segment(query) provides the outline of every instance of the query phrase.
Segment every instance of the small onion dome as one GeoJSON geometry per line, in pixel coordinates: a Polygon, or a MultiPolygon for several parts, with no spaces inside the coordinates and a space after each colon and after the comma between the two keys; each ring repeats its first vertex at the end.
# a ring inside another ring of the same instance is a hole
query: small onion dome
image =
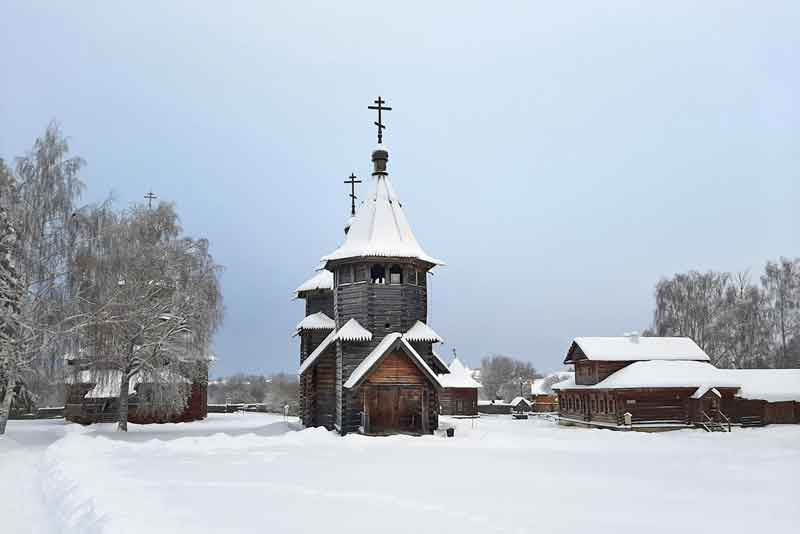
{"type": "Polygon", "coordinates": [[[387,145],[380,144],[373,150],[371,159],[372,159],[374,169],[372,174],[376,176],[379,175],[387,175],[387,164],[389,156],[387,145]]]}

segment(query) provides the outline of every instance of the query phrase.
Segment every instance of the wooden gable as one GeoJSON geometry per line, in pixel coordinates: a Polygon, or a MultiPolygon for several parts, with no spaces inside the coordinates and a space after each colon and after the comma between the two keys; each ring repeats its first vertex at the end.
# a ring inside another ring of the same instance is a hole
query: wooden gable
{"type": "Polygon", "coordinates": [[[386,355],[382,360],[370,373],[366,379],[366,383],[374,385],[377,384],[408,384],[421,385],[426,382],[426,378],[418,367],[404,351],[397,349],[386,355]]]}

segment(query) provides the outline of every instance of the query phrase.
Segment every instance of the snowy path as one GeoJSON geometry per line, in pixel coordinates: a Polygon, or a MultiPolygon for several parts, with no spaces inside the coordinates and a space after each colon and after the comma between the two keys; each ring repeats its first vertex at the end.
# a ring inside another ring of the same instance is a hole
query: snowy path
{"type": "MultiPolygon", "coordinates": [[[[502,417],[483,418],[473,430],[469,421],[459,421],[455,439],[398,436],[385,438],[340,437],[320,429],[297,430],[278,417],[260,414],[214,415],[208,421],[186,425],[133,426],[128,436],[111,432],[110,425],[59,430],[63,437],[43,453],[32,450],[31,458],[43,458],[42,483],[54,531],[102,533],[309,532],[459,532],[463,534],[504,532],[600,533],[700,531],[710,528],[728,533],[762,531],[774,533],[794,532],[800,516],[793,502],[800,470],[800,427],[794,425],[742,430],[723,435],[689,430],[656,435],[562,428],[543,421],[515,421],[502,417]]],[[[28,518],[42,510],[21,507],[28,518]]],[[[49,532],[43,526],[31,532],[49,532]]]]}
{"type": "Polygon", "coordinates": [[[43,458],[46,448],[64,435],[65,423],[59,420],[23,422],[9,421],[7,436],[0,437],[0,517],[5,528],[1,531],[18,533],[47,534],[60,532],[50,520],[41,487],[43,475],[42,468],[43,458]]]}

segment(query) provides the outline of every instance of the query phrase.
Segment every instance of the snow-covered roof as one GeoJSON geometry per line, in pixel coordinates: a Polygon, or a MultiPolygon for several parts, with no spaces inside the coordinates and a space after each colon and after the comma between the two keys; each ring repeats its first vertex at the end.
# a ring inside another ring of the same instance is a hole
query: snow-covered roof
{"type": "Polygon", "coordinates": [[[331,289],[333,288],[333,273],[325,269],[321,269],[313,276],[295,289],[295,297],[300,297],[301,293],[309,291],[331,289]]]}
{"type": "Polygon", "coordinates": [[[440,368],[445,369],[449,369],[448,365],[447,364],[436,352],[436,351],[431,350],[432,354],[436,363],[440,368]]]}
{"type": "Polygon", "coordinates": [[[568,371],[562,371],[549,374],[545,377],[533,380],[531,384],[531,395],[549,395],[553,393],[552,388],[553,385],[570,379],[574,377],[574,372],[568,371]]]}
{"type": "Polygon", "coordinates": [[[532,405],[530,401],[521,396],[518,396],[513,399],[510,403],[511,406],[516,406],[521,403],[525,403],[526,405],[531,406],[532,405]]]}
{"type": "MultiPolygon", "coordinates": [[[[67,377],[67,384],[81,383],[96,384],[84,396],[84,398],[113,398],[119,396],[122,376],[122,370],[83,370],[71,379],[67,377]]],[[[135,394],[135,386],[142,383],[161,382],[170,382],[191,383],[189,379],[170,369],[162,369],[155,371],[145,371],[137,373],[129,382],[129,389],[130,395],[135,394]]]]}
{"type": "Polygon", "coordinates": [[[337,332],[333,329],[320,344],[302,363],[298,370],[298,375],[302,375],[307,370],[311,367],[322,354],[336,339],[337,332]]]}
{"type": "Polygon", "coordinates": [[[322,258],[325,261],[366,256],[416,258],[435,265],[441,265],[441,261],[430,256],[425,252],[415,238],[405,214],[402,205],[393,188],[389,176],[374,176],[374,188],[364,203],[358,210],[352,221],[343,244],[332,253],[322,258]]]}
{"type": "Polygon", "coordinates": [[[297,324],[296,330],[300,331],[303,330],[331,330],[335,329],[335,321],[322,312],[318,312],[307,316],[297,324]]]}
{"type": "Polygon", "coordinates": [[[773,402],[791,401],[800,402],[800,369],[721,369],[717,371],[741,385],[737,396],[745,399],[762,400],[773,402]]]}
{"type": "Polygon", "coordinates": [[[704,386],[711,387],[739,387],[739,383],[734,379],[726,375],[709,363],[696,361],[673,361],[652,360],[635,362],[612,374],[605,379],[594,385],[576,385],[574,378],[555,385],[552,389],[625,389],[648,388],[696,388],[704,386]]]}
{"type": "Polygon", "coordinates": [[[736,395],[741,398],[773,402],[790,401],[800,402],[800,369],[718,369],[709,363],[693,361],[663,361],[654,360],[635,362],[616,372],[597,384],[589,386],[575,384],[574,378],[555,385],[552,389],[623,389],[646,388],[697,388],[692,396],[698,399],[714,388],[738,388],[736,395]]]}
{"type": "Polygon", "coordinates": [[[421,321],[417,320],[413,326],[402,336],[409,341],[416,342],[442,342],[443,340],[431,327],[421,321]]]}
{"type": "Polygon", "coordinates": [[[337,339],[344,341],[370,341],[373,337],[372,333],[361,325],[355,318],[350,318],[339,330],[337,334],[337,339]]]}
{"type": "Polygon", "coordinates": [[[483,386],[473,379],[469,371],[456,356],[448,367],[450,372],[446,374],[438,374],[439,380],[445,388],[480,388],[483,386]]]}
{"type": "MultiPolygon", "coordinates": [[[[685,337],[643,337],[636,335],[617,337],[576,337],[573,343],[579,347],[588,360],[611,361],[675,360],[709,361],[709,357],[692,339],[685,337]]],[[[572,363],[572,345],[564,363],[572,363]]]]}
{"type": "Polygon", "coordinates": [[[440,387],[443,387],[438,377],[430,368],[424,360],[414,349],[401,333],[390,333],[382,339],[380,343],[373,350],[356,368],[345,383],[344,387],[349,389],[358,385],[366,376],[376,363],[380,361],[387,351],[398,341],[414,362],[430,380],[440,387]]]}

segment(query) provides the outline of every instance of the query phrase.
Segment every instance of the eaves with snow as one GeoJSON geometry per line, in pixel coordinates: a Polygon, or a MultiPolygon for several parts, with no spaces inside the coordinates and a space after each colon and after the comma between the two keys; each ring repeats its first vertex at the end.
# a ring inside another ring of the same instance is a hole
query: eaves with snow
{"type": "Polygon", "coordinates": [[[413,342],[442,342],[443,340],[431,327],[418,320],[415,323],[403,336],[406,340],[413,342]]]}
{"type": "Polygon", "coordinates": [[[296,329],[298,333],[303,330],[331,330],[335,329],[335,321],[324,313],[322,312],[318,312],[307,316],[301,321],[297,325],[296,329]]]}
{"type": "Polygon", "coordinates": [[[331,290],[333,287],[333,273],[325,269],[321,269],[313,276],[295,289],[294,293],[296,298],[300,297],[302,293],[319,290],[331,290]]]}
{"type": "Polygon", "coordinates": [[[573,363],[577,360],[585,359],[603,361],[677,360],[696,361],[709,361],[708,355],[691,339],[687,337],[644,337],[637,335],[629,335],[618,337],[579,337],[575,338],[563,363],[573,363]]]}

